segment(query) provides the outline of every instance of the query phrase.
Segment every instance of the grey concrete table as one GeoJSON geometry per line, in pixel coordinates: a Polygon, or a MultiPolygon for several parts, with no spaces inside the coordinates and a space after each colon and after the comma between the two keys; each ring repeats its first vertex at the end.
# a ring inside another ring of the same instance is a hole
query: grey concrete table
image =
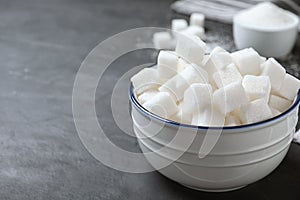
{"type": "MultiPolygon", "coordinates": [[[[120,172],[107,167],[92,157],[81,143],[75,128],[72,115],[71,99],[73,84],[77,70],[85,57],[99,42],[116,33],[132,28],[147,26],[169,27],[171,17],[175,16],[168,7],[172,0],[123,0],[0,0],[0,97],[0,199],[20,199],[24,200],[45,199],[79,199],[239,199],[299,199],[300,179],[300,146],[293,144],[282,164],[271,174],[262,180],[243,189],[234,192],[215,194],[193,191],[169,180],[156,172],[144,174],[132,174],[120,172]]],[[[114,123],[111,117],[109,99],[113,84],[122,74],[120,68],[128,69],[132,66],[149,61],[153,61],[151,49],[140,52],[134,52],[113,63],[114,67],[106,71],[106,78],[97,92],[97,109],[99,113],[99,120],[106,125],[107,132],[113,142],[125,149],[135,151],[140,151],[135,139],[123,134],[114,123]]],[[[234,50],[230,26],[209,22],[207,26],[208,42],[212,45],[222,45],[229,50],[234,50]]],[[[288,67],[288,71],[299,77],[300,49],[300,40],[289,59],[283,62],[288,67]]]]}

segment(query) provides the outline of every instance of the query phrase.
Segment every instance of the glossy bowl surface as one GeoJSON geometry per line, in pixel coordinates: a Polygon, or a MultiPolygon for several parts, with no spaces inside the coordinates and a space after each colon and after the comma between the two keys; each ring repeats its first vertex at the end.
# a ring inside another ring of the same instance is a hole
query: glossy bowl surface
{"type": "Polygon", "coordinates": [[[233,190],[240,188],[256,181],[264,177],[273,171],[280,163],[288,151],[298,120],[298,110],[300,99],[300,92],[291,107],[283,113],[273,118],[253,124],[239,126],[225,127],[213,127],[197,126],[182,124],[166,119],[160,117],[148,111],[138,102],[131,85],[129,91],[129,95],[131,103],[131,116],[133,121],[134,131],[138,139],[139,144],[145,156],[149,162],[154,168],[167,177],[183,185],[199,190],[216,192],[233,190]],[[162,163],[168,163],[164,167],[162,163]],[[206,149],[203,154],[202,149],[206,149]]]}

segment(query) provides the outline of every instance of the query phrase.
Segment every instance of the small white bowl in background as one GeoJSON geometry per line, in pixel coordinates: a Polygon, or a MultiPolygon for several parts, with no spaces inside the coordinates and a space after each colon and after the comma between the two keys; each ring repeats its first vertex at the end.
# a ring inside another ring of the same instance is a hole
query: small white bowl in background
{"type": "Polygon", "coordinates": [[[277,27],[262,27],[245,24],[241,19],[240,15],[244,15],[242,10],[241,12],[234,16],[233,23],[233,31],[235,44],[238,49],[242,49],[251,47],[258,51],[260,55],[267,57],[283,58],[287,56],[292,50],[295,44],[298,35],[299,17],[292,13],[288,12],[285,14],[292,19],[291,23],[285,26],[277,27]]]}

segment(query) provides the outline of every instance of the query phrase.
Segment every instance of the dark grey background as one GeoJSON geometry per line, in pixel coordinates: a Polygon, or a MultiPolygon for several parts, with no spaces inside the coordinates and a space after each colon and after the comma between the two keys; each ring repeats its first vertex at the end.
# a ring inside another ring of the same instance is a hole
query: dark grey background
{"type": "MultiPolygon", "coordinates": [[[[116,33],[132,28],[148,26],[169,27],[170,19],[176,15],[169,10],[170,0],[19,0],[0,0],[0,128],[0,199],[56,199],[70,199],[74,200],[93,199],[276,199],[299,199],[300,179],[300,145],[293,144],[282,164],[271,174],[262,180],[243,189],[234,192],[215,194],[194,191],[183,187],[167,179],[156,172],[145,174],[129,174],[116,171],[105,166],[93,158],[86,150],[80,141],[73,122],[71,106],[72,89],[75,75],[83,59],[99,42],[116,33]]],[[[153,51],[149,50],[134,52],[121,58],[112,64],[97,92],[97,109],[101,124],[105,124],[106,132],[113,141],[124,149],[139,151],[136,140],[123,134],[114,124],[110,114],[110,93],[113,85],[124,70],[136,65],[153,60],[153,51]]],[[[231,33],[231,26],[211,22],[207,22],[208,42],[213,45],[221,45],[228,50],[234,50],[231,33]]],[[[288,67],[288,71],[299,77],[300,49],[300,43],[299,38],[295,49],[284,64],[288,67]]]]}

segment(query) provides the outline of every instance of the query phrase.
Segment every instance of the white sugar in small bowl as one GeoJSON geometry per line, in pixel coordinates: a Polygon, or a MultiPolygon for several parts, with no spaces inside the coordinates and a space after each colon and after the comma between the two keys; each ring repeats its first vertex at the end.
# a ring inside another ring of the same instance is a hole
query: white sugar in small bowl
{"type": "Polygon", "coordinates": [[[191,188],[203,191],[218,192],[228,191],[238,189],[261,179],[269,174],[278,166],[285,156],[290,146],[298,119],[298,109],[300,101],[300,92],[291,107],[283,113],[271,119],[256,123],[247,125],[228,127],[209,127],[195,126],[182,124],[162,118],[146,110],[138,101],[134,92],[133,85],[129,90],[129,96],[131,103],[131,116],[133,120],[134,131],[138,139],[139,144],[146,158],[153,167],[162,174],[171,179],[181,184],[191,188]],[[211,150],[207,152],[206,156],[199,158],[199,150],[208,143],[204,142],[207,135],[213,136],[219,136],[215,144],[211,150]]]}
{"type": "Polygon", "coordinates": [[[255,25],[246,24],[241,18],[244,13],[243,11],[234,16],[233,23],[233,28],[234,40],[236,45],[238,49],[242,49],[246,48],[251,47],[258,51],[260,55],[267,57],[283,58],[287,56],[292,50],[294,46],[298,36],[299,16],[289,12],[285,14],[290,18],[290,23],[286,24],[285,26],[273,27],[253,26],[255,25]]]}

